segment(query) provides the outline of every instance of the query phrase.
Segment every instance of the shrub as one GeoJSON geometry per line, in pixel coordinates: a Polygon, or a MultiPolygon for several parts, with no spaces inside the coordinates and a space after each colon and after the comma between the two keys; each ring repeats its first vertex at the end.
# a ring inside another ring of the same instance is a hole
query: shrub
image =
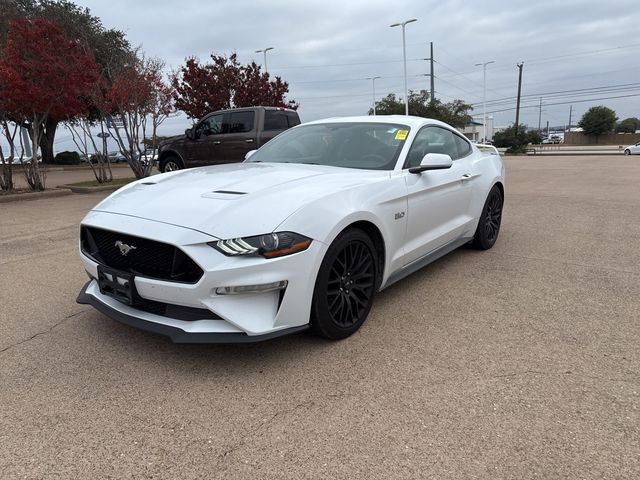
{"type": "Polygon", "coordinates": [[[54,164],[59,165],[79,165],[81,162],[78,152],[72,151],[74,152],[66,151],[65,152],[61,152],[56,155],[54,159],[54,164]]]}
{"type": "Polygon", "coordinates": [[[520,125],[519,132],[516,138],[515,128],[512,126],[500,132],[494,134],[493,142],[496,147],[507,147],[506,153],[526,153],[527,146],[530,144],[537,144],[541,142],[541,137],[539,133],[535,132],[526,132],[526,125],[520,125]]]}

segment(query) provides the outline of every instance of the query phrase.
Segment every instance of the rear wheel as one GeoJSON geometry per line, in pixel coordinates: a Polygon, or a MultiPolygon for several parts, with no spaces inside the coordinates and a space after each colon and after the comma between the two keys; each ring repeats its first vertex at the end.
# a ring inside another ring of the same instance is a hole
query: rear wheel
{"type": "Polygon", "coordinates": [[[342,339],[356,332],[366,319],[373,303],[373,299],[378,282],[376,249],[370,238],[360,229],[350,229],[341,234],[330,246],[321,265],[315,285],[311,311],[310,327],[314,334],[331,339],[342,339]]]}
{"type": "Polygon", "coordinates": [[[471,244],[476,248],[484,250],[490,249],[496,242],[500,229],[503,206],[503,198],[500,189],[495,184],[490,191],[485,203],[474,237],[471,244]]]}
{"type": "Polygon", "coordinates": [[[160,164],[160,171],[163,173],[183,169],[184,165],[180,159],[173,155],[169,155],[162,160],[160,164]]]}

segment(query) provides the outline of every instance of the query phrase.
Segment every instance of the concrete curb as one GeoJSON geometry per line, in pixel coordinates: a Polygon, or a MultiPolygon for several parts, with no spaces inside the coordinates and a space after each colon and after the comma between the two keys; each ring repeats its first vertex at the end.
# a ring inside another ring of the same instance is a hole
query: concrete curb
{"type": "Polygon", "coordinates": [[[52,198],[70,195],[72,192],[68,189],[56,187],[56,189],[48,190],[41,192],[32,192],[13,194],[4,195],[0,195],[0,204],[4,203],[8,203],[18,201],[23,201],[36,200],[46,198],[52,198]]]}
{"type": "Polygon", "coordinates": [[[70,184],[65,185],[61,185],[55,188],[63,189],[67,189],[76,194],[87,194],[101,192],[114,192],[125,185],[114,185],[92,186],[77,186],[70,184]]]}

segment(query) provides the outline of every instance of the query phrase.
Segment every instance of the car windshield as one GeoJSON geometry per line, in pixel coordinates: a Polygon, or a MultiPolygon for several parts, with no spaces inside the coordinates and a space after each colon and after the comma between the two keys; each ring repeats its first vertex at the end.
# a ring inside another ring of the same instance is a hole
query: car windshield
{"type": "Polygon", "coordinates": [[[342,122],[305,125],[288,130],[278,136],[262,147],[246,161],[252,162],[295,163],[321,165],[350,168],[381,170],[392,170],[409,133],[410,128],[404,125],[385,123],[373,123],[369,122],[353,123],[342,122]]]}

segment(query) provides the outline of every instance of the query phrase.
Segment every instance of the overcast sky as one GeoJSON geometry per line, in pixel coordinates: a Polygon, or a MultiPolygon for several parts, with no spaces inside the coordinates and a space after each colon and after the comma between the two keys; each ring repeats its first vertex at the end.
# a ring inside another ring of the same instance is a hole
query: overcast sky
{"type": "MultiPolygon", "coordinates": [[[[378,99],[392,92],[403,97],[402,37],[400,28],[389,28],[390,24],[413,18],[419,20],[406,26],[409,89],[426,88],[429,83],[428,42],[434,42],[436,96],[443,100],[462,99],[476,106],[475,115],[482,114],[482,68],[473,65],[480,62],[496,61],[487,67],[487,111],[506,110],[493,113],[496,127],[514,123],[518,71],[515,63],[524,61],[522,93],[524,97],[520,122],[538,127],[538,103],[542,96],[541,124],[562,125],[568,123],[571,104],[574,124],[590,106],[604,104],[614,109],[620,119],[640,115],[640,95],[640,80],[640,38],[637,34],[640,18],[638,0],[499,1],[495,0],[335,1],[254,1],[76,0],[102,19],[105,26],[123,30],[133,45],[140,45],[147,54],[165,59],[168,69],[177,69],[189,55],[206,61],[211,53],[226,54],[237,52],[241,62],[263,62],[262,55],[253,52],[258,49],[274,47],[268,54],[268,70],[290,83],[290,97],[300,102],[299,112],[303,122],[325,117],[365,114],[371,105],[372,85],[365,77],[380,76],[375,85],[378,99]],[[586,99],[621,96],[625,98],[579,101],[586,99]],[[505,102],[492,106],[490,101],[507,98],[505,102]],[[593,89],[576,92],[566,90],[593,89]]],[[[168,122],[161,133],[177,133],[189,123],[182,117],[168,122]]]]}

